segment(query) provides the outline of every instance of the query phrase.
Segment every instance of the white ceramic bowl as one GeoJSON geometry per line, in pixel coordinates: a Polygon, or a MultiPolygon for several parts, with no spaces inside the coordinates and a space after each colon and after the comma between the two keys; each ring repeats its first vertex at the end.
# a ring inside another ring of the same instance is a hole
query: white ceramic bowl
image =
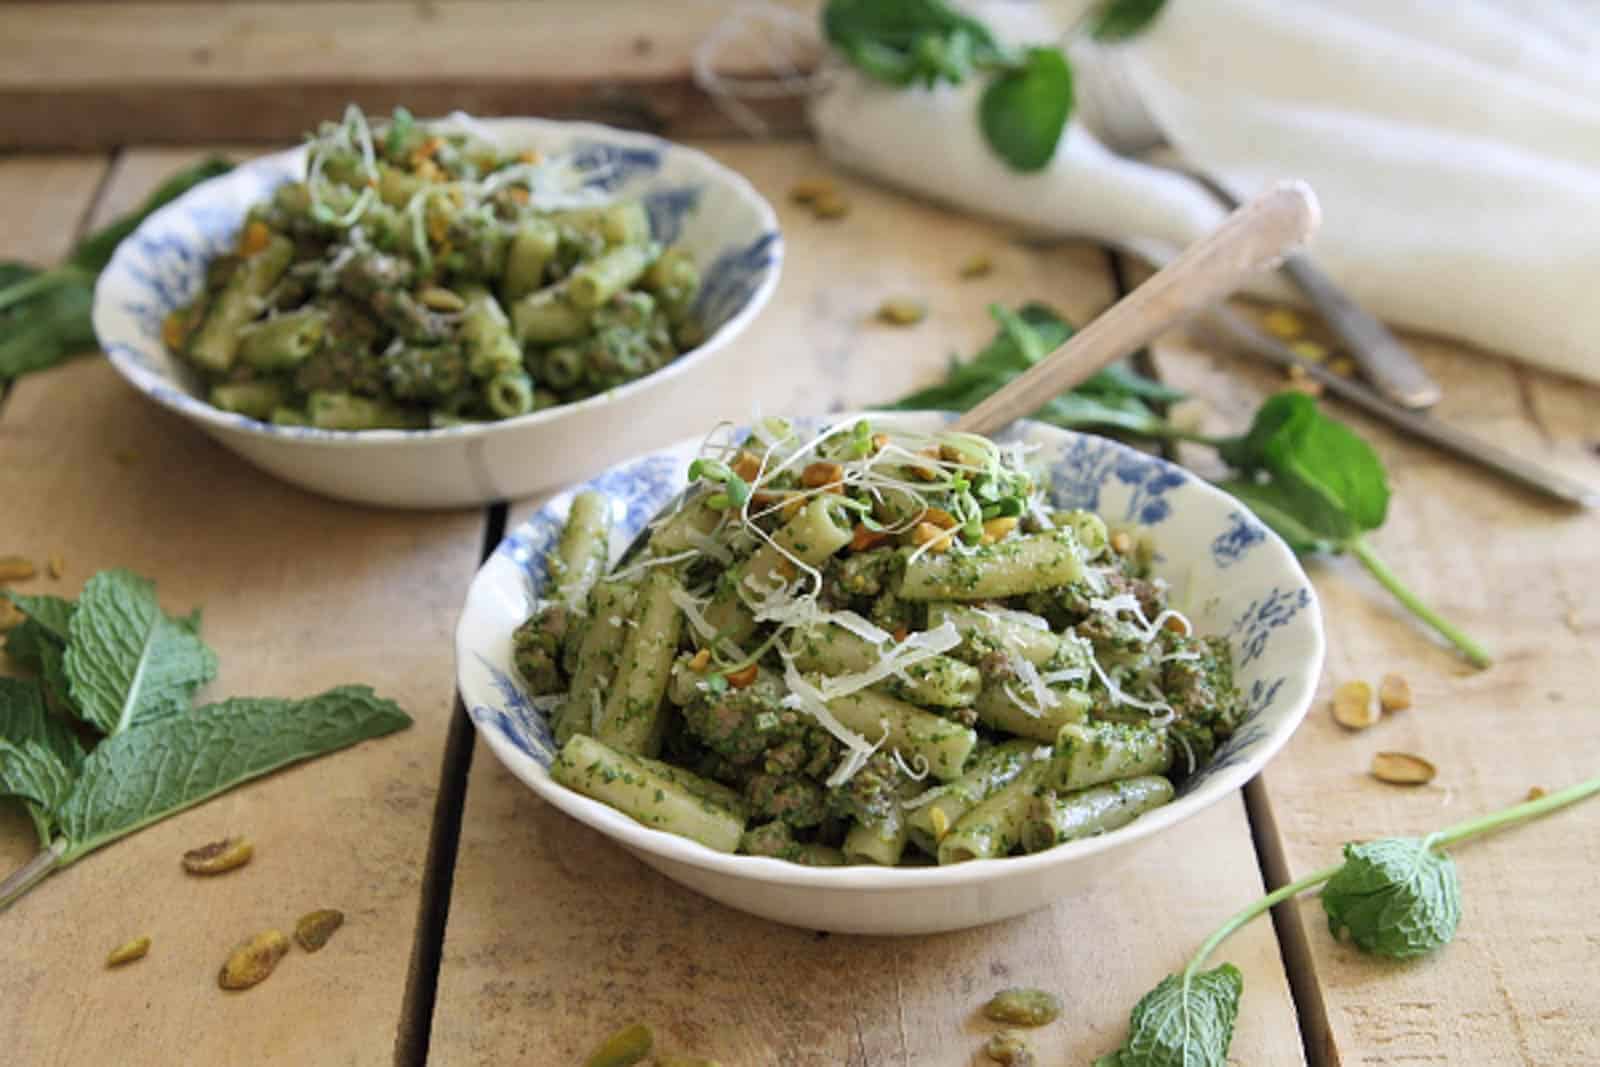
{"type": "Polygon", "coordinates": [[[304,147],[255,159],[194,189],[150,217],[118,249],[96,286],[93,314],[97,336],[115,366],[137,390],[194,422],[222,444],[282,479],[332,497],[382,506],[429,508],[469,506],[528,494],[585,477],[621,460],[693,432],[710,421],[698,405],[731,345],[770,297],[778,282],[784,248],[774,211],[747,180],[698,151],[648,135],[585,123],[518,118],[473,120],[472,129],[488,132],[508,147],[572,153],[593,186],[646,201],[657,239],[684,244],[702,268],[704,284],[696,309],[709,330],[706,342],[645,378],[583,401],[487,425],[437,430],[344,432],[276,426],[214,408],[201,399],[196,378],[160,341],[161,320],[200,290],[206,262],[232,247],[249,207],[304,172],[304,147]]]}
{"type": "MultiPolygon", "coordinates": [[[[1159,838],[1171,862],[1182,862],[1186,849],[1178,823],[1226,797],[1254,776],[1295,730],[1310,704],[1325,652],[1320,612],[1313,589],[1290,549],[1237,501],[1173,464],[1112,441],[1024,422],[1001,436],[1041,447],[1034,460],[1049,466],[1056,506],[1094,509],[1110,521],[1149,528],[1157,544],[1156,572],[1171,583],[1173,599],[1203,634],[1227,634],[1250,711],[1238,731],[1173,802],[1114,832],[1031,855],[936,867],[884,868],[811,868],[774,859],[722,854],[689,840],[639,824],[616,810],[557,785],[548,775],[550,733],[511,667],[511,631],[526,618],[545,580],[544,557],[554,544],[575,492],[597,488],[615,501],[614,552],[618,552],[681,486],[700,437],[626,463],[552,500],[504,540],[472,583],[456,635],[458,684],[470,716],[496,756],[545,800],[611,838],[672,879],[732,907],[791,925],[851,933],[914,934],[972,927],[1038,909],[1067,895],[1112,885],[1115,868],[1159,838]]],[[[929,429],[942,425],[947,415],[917,413],[892,417],[897,424],[929,429]]],[[[822,420],[801,420],[814,433],[822,420]]]]}

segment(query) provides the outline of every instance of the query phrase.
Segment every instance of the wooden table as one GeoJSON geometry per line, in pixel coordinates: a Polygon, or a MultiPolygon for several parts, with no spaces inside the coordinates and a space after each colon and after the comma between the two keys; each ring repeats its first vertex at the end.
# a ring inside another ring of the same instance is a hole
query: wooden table
{"type": "MultiPolygon", "coordinates": [[[[1397,671],[1411,680],[1417,706],[1360,735],[1342,732],[1321,699],[1291,745],[1249,789],[1185,825],[1185,844],[1141,857],[1122,882],[1032,916],[965,933],[897,940],[820,935],[747,918],[684,891],[533,797],[478,744],[454,699],[450,633],[468,582],[505,522],[516,523],[535,502],[443,514],[381,512],[330,502],[274,482],[125,387],[102,359],[86,359],[22,381],[0,399],[0,552],[65,559],[65,574],[29,587],[71,595],[94,570],[123,565],[155,577],[169,610],[199,606],[224,668],[208,694],[305,694],[345,681],[370,681],[416,716],[412,730],[274,776],[153,827],[62,872],[0,917],[0,1060],[20,1064],[575,1064],[607,1032],[637,1018],[654,1022],[661,1045],[739,1065],[976,1065],[985,1028],[974,1011],[999,986],[1031,983],[1060,991],[1068,1009],[1038,1040],[1043,1064],[1084,1064],[1120,1041],[1131,1005],[1226,916],[1264,890],[1330,861],[1345,840],[1425,830],[1594,774],[1600,734],[1594,691],[1600,612],[1586,594],[1600,578],[1596,520],[1559,511],[1353,416],[1388,460],[1397,495],[1377,545],[1427,598],[1498,652],[1494,669],[1473,673],[1399,612],[1359,570],[1337,560],[1312,565],[1331,635],[1325,684],[1397,671]],[[219,993],[214,971],[236,939],[322,905],[343,908],[351,920],[323,954],[292,956],[267,984],[239,996],[219,993]],[[203,884],[180,873],[182,851],[231,832],[252,836],[259,855],[243,872],[203,884]],[[1434,785],[1402,791],[1364,774],[1375,749],[1415,750],[1440,766],[1434,785]],[[105,952],[138,933],[155,938],[149,958],[108,973],[105,952]]],[[[1232,1062],[1251,1065],[1579,1065],[1599,1063],[1600,807],[1590,807],[1459,849],[1467,913],[1455,945],[1409,966],[1369,960],[1331,938],[1312,899],[1244,929],[1223,950],[1247,978],[1232,1062]]],[[[782,193],[793,179],[825,169],[810,145],[715,142],[704,147],[748,176],[779,206],[790,247],[775,301],[740,345],[744,375],[705,403],[706,417],[837,409],[894,396],[938,376],[951,352],[970,352],[990,333],[986,303],[1045,298],[1081,322],[1113,299],[1117,275],[1109,253],[1085,244],[1028,245],[1003,228],[845,179],[855,212],[829,224],[790,207],[782,193]],[[875,324],[872,309],[893,294],[927,298],[929,319],[909,330],[875,324]],[[976,251],[995,256],[990,278],[960,282],[955,265],[976,251]]],[[[1599,482],[1600,391],[1518,368],[1492,356],[1418,338],[1420,354],[1448,389],[1441,415],[1578,476],[1599,482]]],[[[79,230],[126,208],[192,150],[132,150],[110,155],[0,159],[0,256],[52,261],[79,230]]],[[[1207,400],[1215,426],[1237,426],[1276,375],[1174,338],[1156,347],[1160,371],[1207,400]]],[[[22,864],[34,847],[26,820],[9,814],[0,823],[0,868],[22,864]]]]}

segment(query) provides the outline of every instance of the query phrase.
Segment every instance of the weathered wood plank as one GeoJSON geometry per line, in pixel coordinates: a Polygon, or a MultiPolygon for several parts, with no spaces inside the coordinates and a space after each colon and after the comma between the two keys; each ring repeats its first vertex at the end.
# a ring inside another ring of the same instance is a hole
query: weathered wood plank
{"type": "MultiPolygon", "coordinates": [[[[692,52],[728,14],[728,5],[710,0],[664,5],[634,0],[597,5],[578,0],[487,0],[446,4],[342,1],[333,3],[16,3],[0,6],[0,148],[80,147],[229,140],[291,142],[353,101],[378,114],[403,104],[422,116],[461,109],[474,113],[580,118],[651,130],[682,138],[740,131],[692,81],[692,52]]],[[[734,40],[717,69],[750,74],[769,70],[764,49],[734,40]]],[[[754,104],[779,131],[803,130],[803,101],[791,98],[754,104]]],[[[808,16],[820,6],[815,0],[792,0],[787,5],[808,16]]]]}
{"type": "MultiPolygon", "coordinates": [[[[1388,562],[1431,604],[1489,646],[1498,662],[1476,673],[1415,624],[1350,560],[1312,565],[1330,636],[1322,699],[1296,737],[1262,777],[1263,832],[1278,879],[1295,878],[1334,860],[1343,841],[1435,829],[1521,800],[1532,785],[1555,789],[1594,774],[1600,727],[1593,705],[1600,616],[1589,606],[1597,572],[1595,517],[1568,512],[1334,406],[1376,445],[1388,465],[1394,492],[1388,522],[1372,540],[1388,562]],[[1417,705],[1357,735],[1334,724],[1325,701],[1334,685],[1354,677],[1376,681],[1386,671],[1408,677],[1417,705]],[[1406,789],[1380,784],[1365,771],[1378,750],[1412,751],[1437,763],[1440,777],[1428,788],[1406,789]]],[[[1330,938],[1320,904],[1313,897],[1291,907],[1290,962],[1308,969],[1297,989],[1317,991],[1319,1001],[1306,1007],[1308,1045],[1334,1064],[1574,1064],[1600,1061],[1600,1011],[1587,993],[1600,934],[1600,914],[1592,904],[1600,883],[1600,810],[1590,806],[1456,850],[1467,911],[1456,942],[1435,956],[1403,967],[1371,959],[1330,938]]],[[[1441,341],[1410,339],[1446,392],[1438,415],[1599,485],[1594,443],[1600,436],[1600,392],[1441,341]]],[[[1200,351],[1178,339],[1159,347],[1163,372],[1212,402],[1214,430],[1241,426],[1261,396],[1283,385],[1277,373],[1200,351]]]]}
{"type": "MultiPolygon", "coordinates": [[[[450,628],[481,550],[481,512],[424,515],[371,511],[327,501],[275,482],[224,451],[190,425],[140,399],[102,359],[87,358],[19,382],[0,417],[0,477],[4,547],[40,560],[59,553],[67,564],[61,580],[36,579],[29,587],[72,595],[94,570],[124,566],[155,578],[169,610],[205,607],[205,636],[221,657],[222,673],[204,696],[310,694],[340,683],[366,682],[399,701],[417,720],[412,729],[270,777],[137,834],[54,876],[4,915],[6,965],[0,969],[0,1026],[9,1062],[37,1064],[227,1062],[390,1063],[396,1055],[443,747],[453,703],[450,628]],[[293,954],[267,984],[241,995],[217,989],[216,970],[234,943],[266,927],[289,928],[300,914],[317,907],[340,907],[350,920],[321,955],[293,954]],[[206,882],[183,874],[177,860],[186,849],[231,834],[247,834],[258,846],[255,861],[240,871],[206,882]],[[109,948],[140,933],[155,939],[149,958],[121,972],[103,970],[109,948]]],[[[180,158],[133,153],[119,171],[101,214],[134,202],[180,158]]],[[[33,851],[32,833],[20,819],[0,824],[0,868],[18,866],[33,851]]],[[[8,224],[49,201],[15,196],[2,201],[8,224]]]]}
{"type": "MultiPolygon", "coordinates": [[[[655,1023],[663,1046],[736,1064],[975,1065],[986,1028],[975,1011],[996,989],[1032,983],[1060,991],[1069,1006],[1064,1020],[1037,1035],[1042,1063],[1083,1063],[1116,1046],[1136,1000],[1191,953],[1214,923],[1262,891],[1242,804],[1232,799],[1188,825],[1170,847],[1135,858],[1116,885],[1026,918],[964,933],[909,939],[821,937],[740,915],[675,886],[602,838],[540,802],[478,745],[471,772],[431,1041],[433,1061],[451,1066],[502,1058],[574,1063],[610,1030],[639,1018],[655,1023]]],[[[841,222],[819,222],[783,196],[791,181],[823,169],[809,146],[720,144],[710,150],[743,172],[778,205],[789,244],[781,290],[741,346],[753,368],[705,400],[705,419],[748,417],[755,404],[772,413],[836,410],[894,397],[939,377],[951,351],[970,351],[994,331],[984,309],[989,302],[1045,297],[1084,317],[1111,298],[1105,257],[1091,246],[1030,249],[997,226],[841,178],[855,210],[841,222]],[[926,299],[931,315],[920,327],[899,330],[871,320],[883,298],[904,295],[926,299]],[[993,253],[996,271],[978,282],[958,279],[959,262],[976,251],[993,253]]],[[[1250,983],[1234,1054],[1242,1063],[1301,1063],[1301,1046],[1271,926],[1261,922],[1228,949],[1250,983]]]]}

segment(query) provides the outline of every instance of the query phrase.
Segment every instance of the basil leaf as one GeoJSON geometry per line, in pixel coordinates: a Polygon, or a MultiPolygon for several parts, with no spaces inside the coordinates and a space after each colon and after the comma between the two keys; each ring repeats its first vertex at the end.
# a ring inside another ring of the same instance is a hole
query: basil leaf
{"type": "Polygon", "coordinates": [[[1141,1000],[1132,1013],[1129,1039],[1110,1062],[1120,1067],[1225,1067],[1242,989],[1242,975],[1234,965],[1225,963],[1210,971],[1198,973],[1189,978],[1171,974],[1141,1000]]]}
{"type": "Polygon", "coordinates": [[[113,736],[141,722],[187,709],[193,691],[216,675],[217,656],[185,627],[162,614],[152,582],[124,570],[99,572],[86,583],[70,623],[70,641],[63,661],[73,701],[84,720],[113,736]]]}
{"type": "Polygon", "coordinates": [[[1325,884],[1321,897],[1332,934],[1337,938],[1346,932],[1361,950],[1394,959],[1407,959],[1433,952],[1453,939],[1461,914],[1461,889],[1455,866],[1450,856],[1434,852],[1427,839],[1397,838],[1344,846],[1345,865],[1325,884]]]}
{"type": "Polygon", "coordinates": [[[984,90],[979,105],[980,126],[992,149],[1014,169],[1025,172],[1039,171],[1050,163],[1072,110],[1074,98],[1072,72],[1063,53],[1057,48],[1030,48],[1024,55],[1020,67],[997,75],[984,90]]]}
{"type": "Polygon", "coordinates": [[[0,382],[52,366],[68,358],[92,350],[96,342],[92,324],[93,278],[87,277],[68,279],[12,309],[8,315],[0,316],[0,382]]]}
{"type": "Polygon", "coordinates": [[[70,843],[61,861],[67,864],[112,841],[278,768],[405,728],[413,721],[393,702],[376,697],[369,687],[348,685],[305,700],[234,699],[144,723],[106,738],[85,761],[78,781],[58,813],[60,829],[70,843]]]}
{"type": "Polygon", "coordinates": [[[1166,0],[1107,0],[1089,19],[1089,33],[1099,41],[1124,41],[1144,31],[1163,9],[1166,0]]]}

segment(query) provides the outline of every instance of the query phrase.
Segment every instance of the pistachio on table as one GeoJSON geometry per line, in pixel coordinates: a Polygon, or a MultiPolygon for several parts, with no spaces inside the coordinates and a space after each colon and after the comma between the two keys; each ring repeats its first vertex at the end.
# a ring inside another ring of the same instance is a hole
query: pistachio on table
{"type": "Polygon", "coordinates": [[[324,947],[344,921],[344,913],[336,909],[318,909],[303,916],[297,921],[294,938],[304,951],[315,952],[324,947]]]}
{"type": "Polygon", "coordinates": [[[107,957],[107,968],[114,968],[134,962],[143,958],[147,955],[152,943],[150,936],[140,936],[116,947],[107,957]]]}
{"type": "Polygon", "coordinates": [[[243,990],[254,986],[267,979],[290,948],[289,938],[276,929],[262,932],[237,946],[230,955],[219,972],[218,980],[220,987],[226,990],[243,990]]]}
{"type": "Polygon", "coordinates": [[[214,875],[224,873],[246,865],[253,857],[253,844],[243,837],[219,840],[186,852],[182,859],[183,868],[191,874],[202,875],[214,875]]]}

